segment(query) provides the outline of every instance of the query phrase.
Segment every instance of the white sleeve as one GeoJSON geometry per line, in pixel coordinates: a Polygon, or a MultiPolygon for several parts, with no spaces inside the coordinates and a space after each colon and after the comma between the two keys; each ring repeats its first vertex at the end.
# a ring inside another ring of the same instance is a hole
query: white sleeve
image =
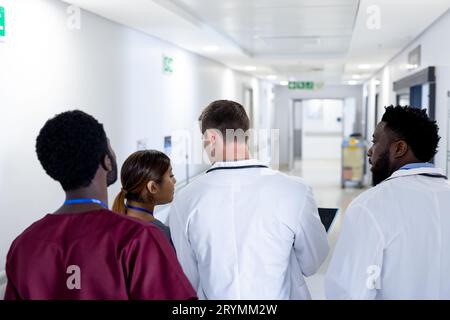
{"type": "Polygon", "coordinates": [[[305,204],[300,214],[300,228],[295,236],[294,247],[294,251],[303,275],[308,277],[316,273],[328,255],[329,247],[326,231],[320,219],[317,207],[315,203],[311,189],[309,187],[306,193],[305,204]]]}
{"type": "Polygon", "coordinates": [[[384,238],[382,233],[378,225],[368,210],[360,206],[350,206],[346,213],[342,229],[329,266],[325,279],[325,291],[328,299],[347,299],[366,300],[375,299],[377,294],[377,290],[380,286],[380,278],[383,258],[384,238]]]}
{"type": "Polygon", "coordinates": [[[194,252],[190,245],[188,234],[188,224],[177,209],[176,201],[174,201],[171,206],[168,217],[169,221],[169,226],[173,243],[176,250],[177,257],[185,274],[189,280],[194,289],[198,292],[199,286],[199,276],[197,262],[194,252]]]}

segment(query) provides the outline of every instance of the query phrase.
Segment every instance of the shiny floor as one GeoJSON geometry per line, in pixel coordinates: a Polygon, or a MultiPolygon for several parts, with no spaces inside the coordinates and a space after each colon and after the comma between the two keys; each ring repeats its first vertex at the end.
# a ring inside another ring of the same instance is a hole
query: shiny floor
{"type": "Polygon", "coordinates": [[[339,210],[334,222],[329,232],[330,253],[317,274],[311,277],[306,279],[309,288],[311,293],[312,299],[319,300],[325,299],[324,284],[324,277],[336,243],[339,234],[345,211],[352,200],[365,190],[361,189],[348,187],[344,189],[341,186],[341,164],[340,160],[309,160],[305,161],[296,161],[293,169],[287,173],[298,176],[303,178],[307,184],[311,186],[318,206],[324,208],[338,208],[339,210]]]}

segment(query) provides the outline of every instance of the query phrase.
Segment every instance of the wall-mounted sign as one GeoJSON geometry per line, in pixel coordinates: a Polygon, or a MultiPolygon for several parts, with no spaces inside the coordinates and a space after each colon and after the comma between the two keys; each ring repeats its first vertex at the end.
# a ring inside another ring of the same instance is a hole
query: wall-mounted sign
{"type": "Polygon", "coordinates": [[[139,151],[146,150],[147,148],[147,139],[141,139],[137,141],[137,151],[139,151]]]}
{"type": "Polygon", "coordinates": [[[5,28],[5,11],[4,7],[0,6],[0,39],[4,38],[6,33],[5,28]]]}
{"type": "Polygon", "coordinates": [[[417,47],[408,54],[408,68],[409,70],[418,69],[421,65],[421,47],[420,45],[417,47]]]}
{"type": "Polygon", "coordinates": [[[168,156],[170,157],[172,153],[172,137],[170,136],[165,136],[164,139],[164,153],[168,156]]]}
{"type": "Polygon", "coordinates": [[[165,55],[163,55],[163,73],[167,73],[169,74],[173,73],[173,58],[165,55]]]}
{"type": "Polygon", "coordinates": [[[324,84],[320,82],[321,83],[317,83],[310,81],[290,81],[288,85],[288,88],[291,90],[318,90],[323,88],[324,84]]]}

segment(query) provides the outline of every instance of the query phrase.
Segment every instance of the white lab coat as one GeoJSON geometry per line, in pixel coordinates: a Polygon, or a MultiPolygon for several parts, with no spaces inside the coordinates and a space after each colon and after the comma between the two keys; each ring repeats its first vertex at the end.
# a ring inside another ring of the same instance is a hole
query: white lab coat
{"type": "MultiPolygon", "coordinates": [[[[209,172],[195,180],[178,194],[171,207],[169,214],[169,224],[177,255],[185,273],[196,290],[200,299],[309,299],[310,295],[303,276],[310,276],[316,272],[326,257],[329,249],[326,231],[321,223],[311,190],[299,179],[265,168],[230,169],[209,172]]],[[[254,160],[216,163],[212,168],[262,165],[258,161],[254,160]]]]}
{"type": "Polygon", "coordinates": [[[388,179],[377,186],[365,192],[352,202],[346,213],[342,229],[325,280],[326,298],[336,299],[450,299],[450,186],[446,180],[435,175],[443,174],[439,169],[429,168],[398,170],[388,179]],[[422,174],[435,176],[431,177],[422,174]]]}

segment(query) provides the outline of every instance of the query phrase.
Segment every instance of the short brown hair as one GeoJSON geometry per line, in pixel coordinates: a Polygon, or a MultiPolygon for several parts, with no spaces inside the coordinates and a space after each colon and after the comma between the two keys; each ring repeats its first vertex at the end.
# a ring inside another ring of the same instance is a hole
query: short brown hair
{"type": "Polygon", "coordinates": [[[202,133],[209,129],[215,129],[220,131],[225,138],[226,136],[226,130],[229,129],[238,130],[240,129],[246,132],[250,129],[250,120],[243,106],[237,102],[226,100],[219,100],[211,103],[205,108],[199,118],[202,133]]]}

